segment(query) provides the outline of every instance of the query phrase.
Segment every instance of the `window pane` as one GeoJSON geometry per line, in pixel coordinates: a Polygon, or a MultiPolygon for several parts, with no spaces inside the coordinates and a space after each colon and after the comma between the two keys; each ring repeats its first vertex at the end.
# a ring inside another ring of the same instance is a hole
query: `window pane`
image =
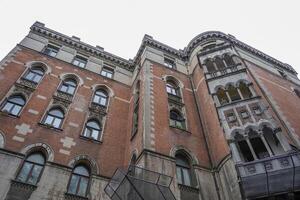
{"type": "Polygon", "coordinates": [[[87,124],[88,127],[91,127],[95,129],[100,129],[100,128],[99,124],[95,121],[89,121],[87,124]]]}
{"type": "Polygon", "coordinates": [[[191,184],[189,170],[184,168],[182,168],[183,175],[184,181],[184,185],[186,185],[190,186],[191,184]]]}
{"type": "Polygon", "coordinates": [[[99,131],[97,130],[92,130],[92,134],[91,137],[96,140],[98,140],[99,131]]]}
{"type": "Polygon", "coordinates": [[[81,165],[77,166],[74,170],[74,173],[86,176],[89,176],[89,172],[86,167],[85,167],[81,165]]]}
{"type": "Polygon", "coordinates": [[[65,92],[67,91],[68,87],[66,85],[62,85],[60,89],[60,91],[65,92]]]}
{"type": "Polygon", "coordinates": [[[30,170],[33,165],[33,164],[27,162],[26,161],[23,165],[21,170],[17,178],[18,181],[25,182],[29,174],[30,170]]]}
{"type": "Polygon", "coordinates": [[[83,177],[81,177],[80,183],[79,187],[78,192],[77,194],[81,196],[85,196],[86,194],[87,187],[88,185],[88,179],[83,177]]]}
{"type": "Polygon", "coordinates": [[[42,170],[42,166],[36,165],[35,165],[32,171],[31,175],[28,180],[27,183],[32,184],[36,184],[38,180],[40,174],[42,170]]]}
{"type": "Polygon", "coordinates": [[[65,117],[64,116],[61,110],[59,109],[54,109],[50,110],[49,114],[50,114],[57,117],[61,118],[65,117]]]}
{"type": "Polygon", "coordinates": [[[10,112],[10,111],[13,106],[13,104],[12,104],[8,102],[7,102],[3,108],[2,111],[5,111],[10,112]]]}
{"type": "Polygon", "coordinates": [[[61,123],[61,119],[57,118],[55,118],[53,123],[53,127],[58,128],[59,128],[61,123]]]}
{"type": "Polygon", "coordinates": [[[25,100],[20,96],[13,96],[15,97],[10,97],[9,100],[10,102],[18,104],[23,105],[25,104],[25,100]]]}
{"type": "Polygon", "coordinates": [[[34,74],[31,72],[29,72],[25,77],[26,79],[31,80],[33,79],[34,74]]]}
{"type": "Polygon", "coordinates": [[[91,136],[91,129],[89,128],[85,128],[84,135],[84,136],[89,137],[91,136]]]}
{"type": "Polygon", "coordinates": [[[67,93],[72,94],[74,94],[75,88],[76,87],[70,86],[69,87],[67,91],[67,93]]]}
{"type": "Polygon", "coordinates": [[[11,114],[16,115],[18,115],[22,107],[18,105],[14,105],[13,109],[11,110],[11,114]]]}
{"type": "Polygon", "coordinates": [[[101,98],[100,100],[100,104],[105,106],[106,104],[106,98],[101,98]]]}
{"type": "Polygon", "coordinates": [[[76,194],[76,191],[79,180],[79,176],[75,175],[72,175],[71,180],[69,184],[68,192],[72,194],[76,194]]]}
{"type": "Polygon", "coordinates": [[[26,160],[36,163],[41,164],[43,165],[45,162],[45,160],[43,156],[39,153],[35,153],[35,154],[30,155],[26,160]]]}
{"type": "Polygon", "coordinates": [[[93,102],[98,103],[99,103],[100,99],[101,98],[97,95],[95,95],[93,101],[93,102]]]}
{"type": "Polygon", "coordinates": [[[107,75],[108,78],[112,78],[112,73],[108,72],[107,75]]]}
{"type": "Polygon", "coordinates": [[[41,79],[42,76],[38,75],[36,75],[33,80],[34,82],[38,83],[41,79]]]}
{"type": "Polygon", "coordinates": [[[53,122],[54,117],[50,116],[51,115],[48,115],[45,120],[45,124],[53,125],[52,124],[52,120],[53,122]]]}
{"type": "Polygon", "coordinates": [[[177,182],[180,184],[183,184],[182,180],[181,169],[182,168],[178,167],[176,169],[177,178],[177,182]]]}

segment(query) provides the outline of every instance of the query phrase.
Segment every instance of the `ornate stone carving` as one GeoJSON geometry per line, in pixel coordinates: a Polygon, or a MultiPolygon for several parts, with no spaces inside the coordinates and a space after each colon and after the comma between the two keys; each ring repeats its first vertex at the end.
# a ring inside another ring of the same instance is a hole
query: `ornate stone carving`
{"type": "Polygon", "coordinates": [[[21,93],[25,95],[27,100],[28,98],[29,100],[29,98],[31,94],[34,90],[34,89],[27,86],[23,85],[19,83],[17,83],[16,82],[15,87],[13,91],[15,93],[21,93]]]}
{"type": "Polygon", "coordinates": [[[107,107],[105,106],[100,105],[95,103],[91,103],[90,108],[89,106],[90,113],[97,116],[102,115],[100,116],[105,116],[106,114],[107,107]]]}
{"type": "Polygon", "coordinates": [[[30,81],[24,78],[21,78],[19,82],[19,84],[25,87],[28,87],[34,90],[35,88],[36,90],[37,84],[37,83],[30,81]]]}
{"type": "Polygon", "coordinates": [[[73,95],[60,91],[56,91],[54,95],[55,97],[56,98],[66,102],[71,103],[73,99],[73,95]]]}

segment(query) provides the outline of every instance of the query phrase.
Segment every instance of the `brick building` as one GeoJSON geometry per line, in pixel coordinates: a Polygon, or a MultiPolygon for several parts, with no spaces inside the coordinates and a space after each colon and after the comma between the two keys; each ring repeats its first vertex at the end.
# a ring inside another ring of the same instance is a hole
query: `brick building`
{"type": "Polygon", "coordinates": [[[298,151],[300,147],[300,125],[299,121],[300,105],[300,81],[295,70],[289,65],[281,62],[238,40],[234,37],[220,32],[206,32],[197,36],[182,50],[178,50],[161,43],[146,34],[134,59],[127,60],[107,52],[100,46],[95,47],[82,42],[77,36],[69,37],[48,28],[40,22],[35,22],[31,28],[29,34],[0,62],[0,199],[15,200],[65,199],[118,200],[142,199],[149,200],[220,200],[253,199],[300,199],[300,155],[298,151]]]}

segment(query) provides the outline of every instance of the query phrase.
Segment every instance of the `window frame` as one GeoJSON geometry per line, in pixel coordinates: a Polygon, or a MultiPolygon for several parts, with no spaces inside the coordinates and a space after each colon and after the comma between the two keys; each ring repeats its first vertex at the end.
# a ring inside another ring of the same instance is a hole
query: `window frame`
{"type": "Polygon", "coordinates": [[[102,136],[103,132],[103,129],[101,121],[100,123],[99,120],[95,119],[90,119],[86,121],[82,134],[83,138],[84,137],[92,140],[101,141],[102,136]],[[92,138],[92,134],[89,135],[91,136],[87,136],[86,134],[86,130],[88,130],[88,128],[92,129],[92,132],[89,133],[94,133],[93,132],[93,130],[99,131],[98,132],[97,138],[96,140],[93,136],[92,138]],[[96,122],[99,127],[99,129],[93,128],[95,127],[87,126],[89,125],[87,124],[91,122],[96,122]]]}
{"type": "Polygon", "coordinates": [[[1,112],[3,112],[9,114],[9,115],[17,117],[20,116],[21,113],[25,106],[27,102],[27,100],[23,95],[19,94],[12,94],[6,98],[3,102],[1,106],[1,112]],[[16,98],[18,97],[24,101],[24,104],[23,105],[15,102],[13,102],[9,99],[16,98]],[[13,114],[12,111],[13,110],[17,107],[15,106],[19,106],[21,108],[19,109],[17,114],[13,114]],[[12,105],[10,106],[9,110],[4,110],[4,109],[8,103],[12,105]]]}
{"type": "Polygon", "coordinates": [[[108,107],[109,100],[109,96],[108,92],[105,89],[99,88],[97,89],[96,89],[92,98],[92,103],[102,106],[106,108],[108,107]],[[105,99],[105,105],[101,104],[101,99],[105,99]],[[99,99],[97,103],[95,100],[95,99],[96,95],[99,99]],[[97,92],[100,92],[104,94],[104,95],[97,94],[97,92]]]}
{"type": "Polygon", "coordinates": [[[113,79],[115,71],[113,68],[109,67],[106,65],[102,67],[100,74],[101,76],[111,79],[113,79]],[[111,77],[107,76],[107,74],[111,74],[111,77]]]}
{"type": "Polygon", "coordinates": [[[90,190],[91,175],[91,171],[89,167],[88,167],[84,164],[79,163],[73,167],[71,175],[70,175],[67,187],[67,194],[68,194],[80,197],[87,197],[88,193],[90,190]],[[87,185],[84,196],[78,194],[80,186],[82,176],[83,177],[88,179],[87,184],[87,185]],[[78,176],[79,178],[79,179],[76,186],[76,190],[75,194],[70,192],[70,186],[72,179],[73,175],[78,176]],[[75,169],[81,166],[83,167],[88,171],[89,175],[90,176],[81,175],[83,174],[74,173],[75,169]]]}
{"type": "Polygon", "coordinates": [[[80,55],[75,55],[77,56],[74,56],[72,63],[73,65],[79,67],[77,68],[85,69],[87,65],[88,61],[88,58],[85,57],[80,55]],[[75,64],[75,61],[79,63],[75,64]],[[83,64],[83,66],[80,65],[83,64]]]}
{"type": "Polygon", "coordinates": [[[171,57],[164,56],[164,66],[168,68],[169,69],[175,69],[176,70],[177,69],[176,64],[176,60],[173,58],[169,58],[171,57]]]}
{"type": "Polygon", "coordinates": [[[69,95],[74,96],[78,87],[78,85],[77,81],[73,78],[67,78],[63,80],[62,80],[58,88],[58,91],[61,92],[62,92],[69,95]],[[68,92],[68,90],[72,87],[74,87],[73,93],[68,92]],[[76,84],[75,85],[75,86],[69,83],[66,82],[71,81],[76,84]],[[62,87],[66,87],[67,88],[65,92],[64,90],[63,92],[62,87]]]}
{"type": "Polygon", "coordinates": [[[171,127],[179,128],[185,130],[186,130],[186,120],[183,115],[182,112],[179,111],[174,109],[171,109],[169,112],[169,123],[171,127]],[[175,114],[181,118],[182,119],[175,119],[171,117],[171,112],[177,113],[175,114]]]}
{"type": "Polygon", "coordinates": [[[175,155],[176,172],[177,184],[183,185],[189,187],[193,187],[192,174],[192,168],[189,160],[185,155],[177,154],[179,155],[175,155]],[[188,166],[184,166],[180,164],[176,161],[180,160],[184,162],[188,166]],[[186,174],[188,177],[189,183],[190,184],[186,183],[186,179],[187,179],[186,174]],[[180,176],[178,176],[178,175],[178,170],[180,174],[180,176]],[[183,158],[185,159],[180,159],[183,158]],[[183,172],[185,171],[186,173],[183,172]]]}
{"type": "Polygon", "coordinates": [[[54,59],[57,55],[60,49],[61,48],[52,44],[47,44],[44,49],[43,52],[44,54],[50,56],[50,57],[54,57],[54,59]],[[45,52],[49,49],[51,50],[49,52],[51,53],[47,53],[45,52]],[[55,55],[51,55],[52,52],[55,52],[55,55]]]}
{"type": "Polygon", "coordinates": [[[25,74],[21,77],[23,79],[31,82],[35,84],[39,84],[43,78],[45,74],[45,69],[43,67],[39,66],[33,66],[29,68],[28,69],[25,74]],[[37,77],[35,76],[40,76],[40,78],[38,82],[37,82],[33,80],[37,77]],[[31,73],[33,74],[33,78],[29,79],[27,76],[31,73]],[[41,75],[40,73],[33,71],[37,69],[40,69],[42,73],[41,75]]]}
{"type": "Polygon", "coordinates": [[[49,126],[56,129],[61,129],[63,125],[63,123],[65,119],[65,112],[62,108],[58,107],[53,107],[49,109],[46,113],[42,121],[43,124],[47,126],[49,126]],[[52,114],[48,114],[52,111],[54,111],[55,110],[59,110],[63,115],[63,117],[56,116],[52,114]],[[60,121],[59,126],[57,127],[53,125],[56,119],[59,119],[60,121]],[[46,122],[49,116],[53,118],[51,121],[51,124],[47,123],[46,122]]]}

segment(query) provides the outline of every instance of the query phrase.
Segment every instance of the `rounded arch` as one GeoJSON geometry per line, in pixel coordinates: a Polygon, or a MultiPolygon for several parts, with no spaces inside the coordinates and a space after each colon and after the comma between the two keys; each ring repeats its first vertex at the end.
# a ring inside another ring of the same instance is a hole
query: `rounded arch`
{"type": "Polygon", "coordinates": [[[237,135],[245,136],[245,133],[243,129],[239,128],[236,128],[232,130],[230,134],[230,138],[231,140],[235,140],[237,136],[240,137],[237,135]]]}
{"type": "Polygon", "coordinates": [[[78,155],[72,159],[68,164],[69,167],[74,168],[76,165],[81,164],[82,164],[88,167],[90,170],[92,174],[99,174],[99,169],[97,163],[94,159],[87,155],[78,155]]]}
{"type": "Polygon", "coordinates": [[[115,95],[113,90],[108,86],[104,84],[95,84],[91,86],[93,91],[95,91],[101,89],[105,90],[108,94],[109,97],[113,97],[115,95]]]}
{"type": "Polygon", "coordinates": [[[49,107],[48,112],[55,109],[58,109],[62,111],[64,115],[67,113],[67,108],[66,108],[63,106],[59,104],[53,104],[49,107]]]}
{"type": "Polygon", "coordinates": [[[20,96],[25,102],[26,103],[27,102],[29,98],[28,94],[24,93],[26,92],[20,91],[13,91],[12,93],[7,96],[7,99],[14,97],[20,96]]]}
{"type": "Polygon", "coordinates": [[[266,120],[260,120],[258,124],[259,130],[261,130],[265,127],[271,128],[272,130],[276,128],[276,125],[275,125],[270,122],[266,120]]]}
{"type": "Polygon", "coordinates": [[[48,65],[45,63],[41,61],[30,61],[28,62],[24,65],[28,68],[37,67],[41,67],[44,71],[45,74],[50,74],[52,72],[52,68],[48,65]]]}
{"type": "Polygon", "coordinates": [[[212,72],[216,71],[214,64],[214,62],[212,58],[208,58],[203,61],[205,62],[203,62],[206,67],[206,68],[208,72],[212,72]]]}
{"type": "Polygon", "coordinates": [[[38,151],[43,153],[47,161],[53,162],[54,160],[54,152],[50,145],[49,145],[45,143],[34,143],[36,144],[31,144],[26,146],[22,149],[21,149],[20,153],[27,155],[28,155],[34,152],[38,152],[38,151]]]}
{"type": "Polygon", "coordinates": [[[223,90],[226,90],[226,88],[222,85],[217,85],[214,89],[215,93],[219,92],[217,91],[221,89],[223,90]]]}
{"type": "Polygon", "coordinates": [[[5,144],[5,136],[1,130],[0,131],[0,148],[4,148],[5,144]]]}
{"type": "Polygon", "coordinates": [[[251,124],[247,126],[246,126],[244,130],[245,133],[247,134],[252,131],[254,131],[258,132],[259,131],[259,127],[255,125],[251,124]]]}
{"type": "Polygon", "coordinates": [[[179,79],[178,78],[171,75],[165,75],[162,77],[165,82],[170,81],[174,82],[178,87],[182,89],[184,86],[183,82],[179,79]]]}
{"type": "Polygon", "coordinates": [[[59,75],[59,77],[61,80],[65,80],[69,78],[72,79],[74,79],[77,83],[78,86],[80,86],[84,84],[84,82],[82,78],[78,75],[74,73],[63,73],[59,75]]]}
{"type": "Polygon", "coordinates": [[[181,145],[175,145],[175,147],[174,145],[170,151],[170,156],[174,158],[175,158],[176,155],[181,154],[185,156],[189,159],[191,165],[195,165],[193,164],[199,165],[199,162],[197,158],[192,152],[193,151],[191,151],[185,147],[181,145]]]}
{"type": "Polygon", "coordinates": [[[236,81],[235,86],[238,87],[239,87],[241,83],[243,83],[247,85],[247,87],[250,83],[251,85],[251,82],[245,79],[238,79],[240,80],[236,81]]]}
{"type": "Polygon", "coordinates": [[[220,70],[227,68],[226,67],[221,56],[215,56],[214,59],[214,61],[219,71],[220,70]]]}
{"type": "Polygon", "coordinates": [[[233,82],[227,82],[224,87],[226,91],[227,90],[229,90],[227,89],[231,86],[236,87],[236,84],[233,82]]]}

